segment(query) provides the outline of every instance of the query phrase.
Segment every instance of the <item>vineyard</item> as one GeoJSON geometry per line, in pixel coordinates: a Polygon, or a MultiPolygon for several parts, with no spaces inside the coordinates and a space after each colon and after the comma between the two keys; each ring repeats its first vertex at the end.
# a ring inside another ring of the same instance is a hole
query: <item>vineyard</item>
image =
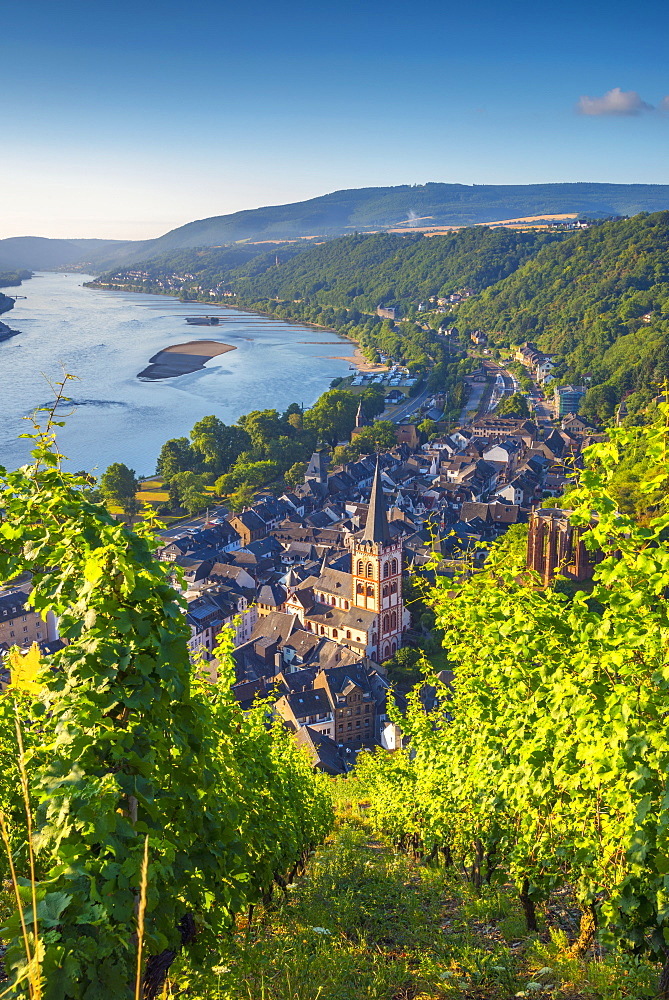
{"type": "Polygon", "coordinates": [[[66,646],[43,663],[41,671],[23,693],[12,687],[0,701],[0,815],[5,851],[0,853],[0,878],[14,891],[14,905],[0,936],[8,945],[3,961],[9,981],[2,995],[42,1000],[102,1000],[161,996],[172,961],[184,949],[193,968],[217,955],[220,943],[242,911],[251,920],[255,904],[270,901],[274,887],[292,880],[333,823],[330,793],[285,730],[270,722],[264,703],[245,715],[230,693],[231,661],[225,640],[217,651],[222,674],[216,684],[193,679],[186,643],[189,633],[166,565],[155,561],[150,527],[132,533],[87,498],[87,481],[61,472],[52,422],[34,435],[34,465],[2,476],[3,521],[0,525],[0,580],[30,571],[34,586],[30,600],[43,616],[55,612],[66,646]]]}
{"type": "Polygon", "coordinates": [[[611,430],[610,441],[586,450],[586,467],[568,498],[573,521],[585,531],[586,544],[605,551],[591,591],[568,594],[563,587],[539,587],[500,545],[482,573],[437,587],[433,599],[455,677],[452,689],[427,676],[437,693],[435,707],[427,712],[415,689],[403,728],[410,737],[409,749],[391,755],[377,754],[360,760],[357,775],[370,798],[372,823],[399,847],[463,875],[479,892],[484,886],[514,884],[529,932],[537,929],[537,908],[545,908],[557,892],[572,892],[581,910],[580,932],[569,949],[574,958],[585,955],[596,936],[601,946],[637,964],[645,959],[660,963],[659,997],[669,998],[669,733],[667,727],[669,688],[667,596],[669,585],[667,459],[669,406],[661,405],[661,420],[651,427],[611,430]],[[646,475],[639,487],[647,499],[648,514],[642,524],[620,513],[607,490],[623,454],[632,451],[645,456],[646,475]]]}
{"type": "Polygon", "coordinates": [[[150,523],[132,533],[89,499],[89,480],[61,472],[52,419],[34,434],[33,465],[1,477],[0,580],[32,574],[32,604],[42,617],[54,612],[69,644],[50,657],[11,657],[14,672],[25,671],[0,700],[0,805],[3,966],[2,996],[32,1000],[153,1000],[158,997],[267,1000],[397,1000],[551,995],[566,998],[669,998],[668,619],[669,578],[667,468],[669,404],[652,426],[611,430],[609,442],[592,446],[567,501],[588,545],[603,551],[592,587],[539,586],[509,539],[494,545],[483,571],[435,585],[430,594],[455,677],[450,687],[425,670],[425,682],[409,695],[407,717],[396,717],[409,741],[406,750],[361,754],[352,777],[334,784],[320,775],[263,703],[244,713],[232,696],[229,639],[218,647],[219,680],[201,680],[189,662],[185,622],[167,565],[156,561],[150,523]],[[609,493],[621,461],[633,454],[648,513],[640,521],[621,513],[609,493]],[[580,927],[550,923],[568,900],[580,915],[580,927]],[[582,989],[557,992],[559,970],[564,984],[581,975],[582,989]],[[332,840],[334,799],[341,819],[332,840]]]}

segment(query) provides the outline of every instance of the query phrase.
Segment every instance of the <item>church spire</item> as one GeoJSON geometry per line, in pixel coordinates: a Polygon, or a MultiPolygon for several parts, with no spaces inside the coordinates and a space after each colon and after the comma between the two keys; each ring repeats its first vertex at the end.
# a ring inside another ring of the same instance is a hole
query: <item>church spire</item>
{"type": "Polygon", "coordinates": [[[363,535],[363,541],[385,544],[390,543],[390,537],[383,492],[379,479],[379,462],[377,457],[376,469],[372,486],[366,524],[363,535]]]}
{"type": "Polygon", "coordinates": [[[366,417],[363,406],[361,397],[359,404],[358,411],[357,409],[355,428],[362,428],[368,426],[369,422],[366,417]]]}

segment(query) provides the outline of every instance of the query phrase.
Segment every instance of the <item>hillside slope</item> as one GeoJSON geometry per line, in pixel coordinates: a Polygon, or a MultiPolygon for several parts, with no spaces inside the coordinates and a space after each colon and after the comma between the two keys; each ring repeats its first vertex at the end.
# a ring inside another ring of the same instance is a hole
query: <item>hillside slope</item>
{"type": "Polygon", "coordinates": [[[373,310],[379,302],[399,302],[406,309],[412,303],[437,295],[445,295],[465,285],[477,292],[512,273],[543,246],[562,236],[480,228],[461,230],[445,236],[425,237],[398,236],[390,234],[345,237],[302,252],[280,267],[269,268],[262,276],[246,278],[240,274],[234,284],[238,293],[281,298],[313,297],[316,301],[336,307],[354,307],[373,310]]]}
{"type": "Polygon", "coordinates": [[[607,383],[610,389],[607,409],[629,391],[642,394],[629,402],[632,408],[645,404],[669,373],[669,212],[662,212],[622,221],[605,223],[544,248],[507,278],[459,308],[456,321],[467,330],[482,328],[496,343],[534,341],[546,352],[553,352],[565,359],[562,374],[567,378],[589,377],[592,385],[607,383]]]}
{"type": "Polygon", "coordinates": [[[573,213],[601,218],[669,209],[669,185],[644,185],[579,183],[512,185],[475,185],[428,183],[424,185],[406,185],[343,190],[295,203],[262,207],[190,222],[155,239],[146,241],[50,240],[37,237],[25,237],[0,240],[0,267],[38,269],[90,262],[100,269],[154,258],[171,251],[187,247],[214,247],[241,241],[292,240],[303,237],[334,237],[360,230],[386,229],[413,219],[423,219],[427,224],[468,226],[474,224],[546,214],[573,213]]]}
{"type": "Polygon", "coordinates": [[[127,241],[88,239],[51,239],[43,237],[13,237],[0,240],[0,270],[14,270],[21,269],[36,270],[56,268],[80,263],[106,261],[109,267],[116,259],[119,252],[126,254],[133,249],[144,245],[127,241]]]}
{"type": "Polygon", "coordinates": [[[290,244],[259,253],[248,247],[175,251],[133,266],[133,275],[125,275],[121,268],[99,278],[101,283],[136,282],[135,270],[144,270],[148,277],[148,286],[175,273],[193,275],[183,283],[193,291],[198,287],[232,289],[243,301],[277,298],[290,300],[307,299],[322,305],[373,311],[380,302],[401,304],[404,311],[431,296],[445,294],[465,285],[478,291],[510,274],[545,245],[563,238],[562,234],[519,233],[511,230],[475,227],[440,236],[380,234],[346,236],[317,245],[290,244]]]}
{"type": "Polygon", "coordinates": [[[298,203],[254,209],[192,222],[168,233],[147,245],[145,258],[176,248],[188,246],[206,246],[243,240],[293,239],[302,236],[337,236],[356,229],[386,228],[416,217],[428,217],[435,224],[469,225],[497,220],[553,213],[573,212],[601,217],[632,214],[669,208],[669,185],[624,185],[589,183],[510,185],[473,185],[430,183],[423,185],[343,190],[298,203]]]}

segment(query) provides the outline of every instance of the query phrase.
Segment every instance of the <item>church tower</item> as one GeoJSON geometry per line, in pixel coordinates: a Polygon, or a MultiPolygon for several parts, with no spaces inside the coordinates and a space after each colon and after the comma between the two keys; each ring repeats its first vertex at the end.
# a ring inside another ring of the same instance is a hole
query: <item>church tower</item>
{"type": "Polygon", "coordinates": [[[353,538],[352,557],[352,602],[354,606],[374,613],[377,617],[372,633],[373,657],[380,661],[387,659],[402,645],[404,610],[402,598],[402,544],[399,537],[393,539],[390,534],[377,460],[365,529],[353,538]]]}
{"type": "Polygon", "coordinates": [[[370,422],[367,418],[365,414],[362,402],[362,399],[360,399],[359,405],[356,416],[355,428],[360,430],[370,425],[370,422]]]}

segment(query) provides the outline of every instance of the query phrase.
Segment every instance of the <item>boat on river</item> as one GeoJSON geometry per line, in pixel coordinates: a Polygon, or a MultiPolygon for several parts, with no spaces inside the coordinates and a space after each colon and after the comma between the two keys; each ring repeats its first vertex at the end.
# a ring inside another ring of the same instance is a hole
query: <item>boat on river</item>
{"type": "Polygon", "coordinates": [[[190,317],[186,317],[186,323],[193,325],[215,326],[220,324],[220,317],[216,316],[194,316],[190,317]]]}

